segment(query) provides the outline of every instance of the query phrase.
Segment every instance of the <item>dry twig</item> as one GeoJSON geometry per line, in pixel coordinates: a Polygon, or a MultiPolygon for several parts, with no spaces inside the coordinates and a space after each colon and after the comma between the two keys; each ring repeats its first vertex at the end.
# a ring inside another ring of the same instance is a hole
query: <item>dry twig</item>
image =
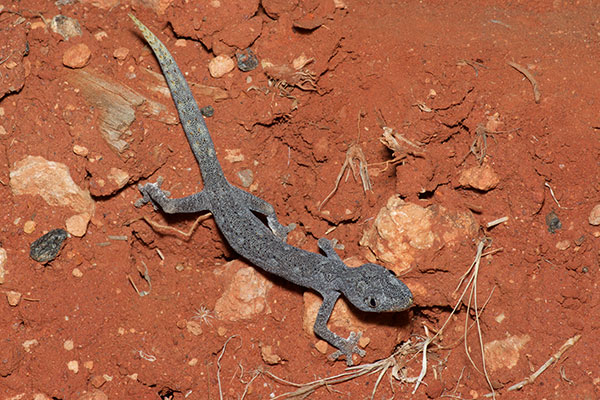
{"type": "Polygon", "coordinates": [[[532,384],[546,369],[559,360],[566,351],[580,340],[581,335],[576,335],[565,342],[555,354],[551,356],[547,362],[543,364],[540,368],[522,381],[508,388],[508,392],[509,391],[519,390],[528,384],[532,384]]]}

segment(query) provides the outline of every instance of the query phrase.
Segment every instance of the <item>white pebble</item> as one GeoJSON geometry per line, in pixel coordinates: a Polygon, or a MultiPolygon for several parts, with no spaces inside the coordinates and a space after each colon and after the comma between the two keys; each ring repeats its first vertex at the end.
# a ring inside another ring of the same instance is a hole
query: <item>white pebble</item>
{"type": "Polygon", "coordinates": [[[234,61],[228,56],[221,55],[214,58],[210,61],[208,66],[210,75],[215,78],[219,78],[230,72],[234,69],[235,65],[234,61]]]}

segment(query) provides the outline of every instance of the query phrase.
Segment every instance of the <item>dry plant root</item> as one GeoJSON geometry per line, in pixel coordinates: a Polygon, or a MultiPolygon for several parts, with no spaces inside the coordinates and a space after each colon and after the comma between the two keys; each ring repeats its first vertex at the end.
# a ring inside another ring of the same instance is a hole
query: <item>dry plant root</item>
{"type": "Polygon", "coordinates": [[[377,117],[378,124],[383,131],[380,141],[382,144],[392,151],[393,158],[382,163],[370,164],[373,165],[385,164],[384,168],[379,173],[385,172],[390,164],[393,165],[397,164],[409,155],[424,158],[426,152],[422,150],[423,144],[414,142],[407,139],[401,134],[388,126],[380,110],[377,110],[379,114],[377,117]]]}
{"type": "Polygon", "coordinates": [[[501,133],[506,133],[513,132],[519,130],[519,128],[503,131],[491,131],[484,126],[483,124],[479,124],[476,128],[475,133],[475,137],[471,145],[469,151],[465,155],[461,161],[459,165],[463,164],[471,153],[477,160],[480,166],[482,165],[485,159],[487,152],[488,136],[495,140],[494,134],[501,133]]]}
{"type": "Polygon", "coordinates": [[[394,165],[401,161],[409,155],[424,158],[425,152],[421,148],[422,144],[413,142],[407,139],[401,134],[386,126],[382,126],[383,132],[380,142],[390,149],[393,153],[393,159],[382,162],[386,165],[379,173],[384,172],[390,164],[394,165]]]}
{"type": "Polygon", "coordinates": [[[136,218],[125,223],[124,225],[128,226],[134,222],[141,220],[145,221],[149,225],[156,231],[160,233],[168,232],[173,233],[184,236],[188,240],[200,222],[209,219],[212,215],[211,213],[207,213],[199,216],[195,221],[187,232],[178,229],[170,226],[161,224],[152,220],[146,216],[136,218]]]}
{"type": "MultiPolygon", "coordinates": [[[[358,135],[357,140],[350,145],[346,153],[345,159],[337,178],[333,189],[320,204],[318,207],[318,211],[324,206],[327,201],[331,199],[336,192],[338,188],[345,171],[349,167],[356,182],[359,175],[363,186],[363,191],[365,192],[372,190],[372,186],[370,180],[368,170],[368,163],[360,145],[358,144],[360,140],[360,125],[361,111],[359,111],[358,118],[358,135]],[[356,163],[358,163],[358,168],[356,164],[356,163]]],[[[347,175],[346,180],[347,182],[348,177],[347,175]]]]}
{"type": "Polygon", "coordinates": [[[525,76],[530,82],[532,86],[533,90],[535,103],[538,104],[540,103],[541,95],[537,82],[530,71],[524,67],[516,63],[509,61],[507,64],[525,76]]]}
{"type": "Polygon", "coordinates": [[[463,158],[460,164],[464,163],[469,155],[472,154],[477,160],[480,166],[482,165],[485,158],[487,154],[487,138],[489,134],[493,139],[493,135],[483,124],[479,124],[475,131],[475,137],[470,147],[469,151],[463,158]]]}

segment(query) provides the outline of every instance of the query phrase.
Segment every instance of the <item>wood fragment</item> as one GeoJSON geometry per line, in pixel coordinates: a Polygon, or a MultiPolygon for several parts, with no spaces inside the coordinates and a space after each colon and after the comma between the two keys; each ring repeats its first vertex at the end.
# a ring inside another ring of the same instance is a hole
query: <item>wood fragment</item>
{"type": "Polygon", "coordinates": [[[508,60],[507,64],[521,73],[529,80],[532,85],[534,96],[535,103],[539,104],[540,102],[541,94],[539,90],[537,82],[530,71],[524,67],[518,64],[508,60]]]}

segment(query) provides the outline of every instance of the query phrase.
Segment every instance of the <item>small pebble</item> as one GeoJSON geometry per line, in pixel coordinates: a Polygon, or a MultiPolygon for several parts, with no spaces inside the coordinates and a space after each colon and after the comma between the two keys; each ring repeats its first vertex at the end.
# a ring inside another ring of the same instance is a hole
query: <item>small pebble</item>
{"type": "Polygon", "coordinates": [[[207,118],[209,118],[213,116],[214,114],[214,109],[213,107],[209,105],[204,107],[200,109],[202,115],[207,118]]]}
{"type": "Polygon", "coordinates": [[[89,153],[89,151],[87,147],[78,145],[74,145],[73,148],[74,155],[75,154],[84,157],[86,157],[89,153]]]}
{"type": "Polygon", "coordinates": [[[67,368],[71,371],[75,373],[78,373],[79,369],[78,361],[74,360],[73,361],[69,361],[67,364],[67,368]]]}
{"type": "Polygon", "coordinates": [[[186,325],[187,331],[191,333],[196,336],[198,336],[202,334],[201,324],[199,322],[193,321],[187,321],[186,325]]]}
{"type": "Polygon", "coordinates": [[[358,344],[361,348],[365,348],[369,345],[371,340],[369,337],[365,336],[361,336],[361,337],[358,342],[358,344]]]}
{"type": "Polygon", "coordinates": [[[570,246],[570,241],[568,240],[564,240],[557,242],[556,245],[555,245],[557,249],[563,251],[569,248],[570,246]]]}
{"type": "Polygon", "coordinates": [[[89,220],[89,214],[85,213],[81,214],[73,215],[65,220],[66,229],[72,236],[79,237],[83,237],[87,231],[87,227],[89,220]]]}
{"type": "Polygon", "coordinates": [[[72,271],[72,274],[74,277],[81,278],[83,275],[82,271],[78,268],[74,268],[72,271]]]}
{"type": "Polygon", "coordinates": [[[67,237],[67,232],[62,229],[55,229],[42,236],[31,244],[30,249],[30,257],[36,261],[43,263],[46,263],[55,259],[63,245],[67,237]]]}
{"type": "Polygon", "coordinates": [[[181,319],[177,321],[176,325],[179,329],[183,329],[187,327],[187,321],[185,319],[181,319]]]}
{"type": "Polygon", "coordinates": [[[101,41],[109,36],[108,35],[105,31],[100,31],[95,33],[94,32],[94,37],[97,41],[101,41]]]}
{"type": "Polygon", "coordinates": [[[6,269],[7,255],[6,250],[2,248],[0,248],[0,284],[3,284],[5,280],[5,277],[7,273],[6,269]]]}
{"type": "Polygon", "coordinates": [[[82,31],[78,21],[72,18],[59,14],[52,18],[50,22],[50,29],[56,33],[60,34],[64,39],[68,40],[73,37],[82,35],[82,31]]]}
{"type": "Polygon", "coordinates": [[[34,221],[29,220],[24,223],[23,229],[25,233],[30,234],[35,230],[36,224],[34,221]]]}
{"type": "Polygon", "coordinates": [[[88,360],[83,363],[85,369],[92,370],[94,365],[94,362],[92,360],[88,360]]]}
{"type": "Polygon", "coordinates": [[[66,50],[63,56],[63,64],[70,68],[76,69],[83,68],[89,61],[91,57],[91,52],[88,46],[84,43],[80,43],[66,50]]]}
{"type": "Polygon", "coordinates": [[[244,169],[244,170],[238,172],[238,176],[240,179],[241,183],[243,187],[247,188],[251,186],[253,182],[253,174],[252,170],[248,169],[244,169]]]}
{"type": "Polygon", "coordinates": [[[217,330],[217,334],[222,337],[226,335],[227,333],[227,329],[224,327],[219,327],[217,330]]]}
{"type": "Polygon", "coordinates": [[[235,65],[234,61],[229,57],[221,55],[214,58],[210,61],[208,66],[210,75],[214,78],[219,78],[230,72],[234,69],[235,65]]]}
{"type": "Polygon", "coordinates": [[[600,204],[597,204],[591,211],[588,220],[591,225],[596,226],[600,225],[600,204]]]}
{"type": "Polygon", "coordinates": [[[8,133],[4,127],[5,126],[0,125],[0,136],[4,136],[8,134],[8,133]]]}
{"type": "Polygon", "coordinates": [[[69,339],[64,341],[63,346],[65,350],[69,351],[73,350],[74,346],[74,342],[71,340],[69,339]]]}
{"type": "Polygon", "coordinates": [[[91,377],[89,381],[91,385],[97,389],[99,388],[106,383],[106,381],[103,376],[99,375],[95,375],[91,377]]]}
{"type": "Polygon", "coordinates": [[[18,305],[20,302],[22,295],[21,293],[14,291],[7,291],[6,294],[7,300],[10,306],[14,307],[18,305]]]}
{"type": "Polygon", "coordinates": [[[39,342],[35,339],[31,339],[23,342],[22,345],[25,351],[29,353],[33,347],[39,345],[39,342]]]}
{"type": "Polygon", "coordinates": [[[109,172],[107,178],[111,181],[115,183],[119,189],[124,187],[128,182],[130,178],[130,175],[125,171],[118,168],[112,167],[109,172]]]}
{"type": "Polygon", "coordinates": [[[554,232],[562,228],[562,224],[558,217],[554,211],[552,211],[546,216],[545,220],[548,227],[548,231],[552,233],[556,233],[554,232]]]}
{"type": "Polygon", "coordinates": [[[253,70],[257,67],[259,63],[257,58],[253,51],[249,48],[244,52],[240,52],[236,54],[237,61],[237,65],[240,70],[244,72],[248,72],[253,70]]]}
{"type": "Polygon", "coordinates": [[[465,188],[471,188],[485,192],[492,190],[499,184],[500,180],[498,176],[490,166],[486,164],[487,165],[473,167],[463,170],[459,178],[459,184],[465,188]]]}
{"type": "Polygon", "coordinates": [[[272,346],[268,345],[266,345],[261,347],[261,356],[264,362],[269,365],[275,365],[280,363],[281,361],[281,357],[277,355],[277,354],[273,352],[272,346]]]}
{"type": "Polygon", "coordinates": [[[198,359],[196,358],[192,358],[188,363],[188,365],[193,366],[197,365],[198,361],[198,359]]]}
{"type": "Polygon", "coordinates": [[[327,354],[328,350],[328,346],[327,342],[323,341],[324,340],[319,340],[315,345],[316,350],[323,354],[327,354]]]}
{"type": "Polygon", "coordinates": [[[128,49],[124,47],[120,47],[116,49],[115,49],[113,53],[113,57],[117,59],[122,61],[126,59],[129,53],[129,49],[128,49]]]}

